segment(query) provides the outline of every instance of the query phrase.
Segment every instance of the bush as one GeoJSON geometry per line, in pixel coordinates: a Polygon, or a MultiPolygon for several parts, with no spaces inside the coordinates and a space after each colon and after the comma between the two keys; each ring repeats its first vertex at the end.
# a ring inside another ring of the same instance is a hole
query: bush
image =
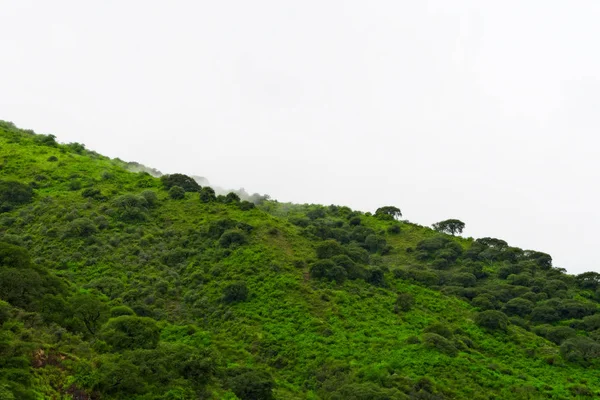
{"type": "Polygon", "coordinates": [[[142,197],[146,200],[148,207],[155,207],[158,201],[157,193],[151,190],[145,190],[139,195],[142,197]]]}
{"type": "Polygon", "coordinates": [[[567,339],[577,336],[577,332],[573,329],[569,327],[565,326],[560,326],[556,327],[548,325],[542,325],[534,328],[533,330],[536,334],[545,338],[553,342],[558,345],[567,339]]]}
{"type": "Polygon", "coordinates": [[[168,193],[170,197],[171,198],[175,200],[185,199],[185,191],[182,187],[178,186],[173,186],[169,189],[168,193]]]}
{"type": "Polygon", "coordinates": [[[22,183],[16,181],[12,181],[0,181],[0,212],[3,210],[10,210],[14,206],[25,204],[30,202],[33,197],[33,191],[31,187],[22,183]]]}
{"type": "Polygon", "coordinates": [[[247,242],[247,238],[244,232],[238,229],[229,230],[224,232],[221,236],[219,240],[219,245],[226,248],[233,247],[241,246],[247,242]]]}
{"type": "Polygon", "coordinates": [[[339,283],[343,283],[347,279],[347,274],[346,270],[342,266],[336,265],[333,261],[326,259],[328,260],[320,260],[316,262],[312,265],[310,269],[310,273],[311,277],[316,278],[323,278],[335,281],[339,283]]]}
{"type": "Polygon", "coordinates": [[[476,324],[482,327],[487,329],[494,330],[506,331],[508,326],[509,321],[507,316],[502,312],[494,310],[489,310],[478,313],[475,319],[476,324]]]}
{"type": "Polygon", "coordinates": [[[580,363],[585,365],[588,362],[595,359],[600,358],[600,344],[587,337],[580,336],[576,336],[566,340],[561,344],[560,349],[561,354],[564,359],[570,362],[580,363]]]}
{"type": "Polygon", "coordinates": [[[345,253],[344,249],[340,243],[333,239],[329,239],[321,242],[316,246],[317,257],[321,259],[326,259],[331,258],[335,256],[341,255],[345,253]]]}
{"type": "Polygon", "coordinates": [[[101,192],[99,189],[93,188],[87,188],[82,191],[82,197],[87,198],[99,198],[103,196],[101,196],[101,192]]]}
{"type": "Polygon", "coordinates": [[[243,368],[236,371],[231,371],[229,372],[232,377],[228,379],[228,385],[238,398],[242,400],[269,400],[273,399],[273,395],[272,391],[275,385],[273,378],[266,371],[257,371],[243,368]]]}
{"type": "Polygon", "coordinates": [[[458,350],[449,340],[442,336],[438,334],[434,333],[423,333],[423,342],[425,347],[439,351],[442,353],[452,357],[458,356],[458,350]]]}
{"type": "Polygon", "coordinates": [[[434,333],[444,337],[448,339],[451,339],[453,335],[452,331],[445,325],[441,323],[435,323],[428,326],[424,329],[424,332],[429,333],[434,333]]]}
{"type": "MultiPolygon", "coordinates": [[[[388,233],[391,234],[399,234],[401,231],[401,229],[399,225],[391,225],[387,230],[388,233]]],[[[360,222],[360,219],[359,220],[360,222]]]]}
{"type": "Polygon", "coordinates": [[[251,210],[255,208],[255,204],[251,202],[247,201],[243,200],[245,201],[240,202],[239,206],[240,210],[245,211],[251,210]]]}
{"type": "Polygon", "coordinates": [[[216,201],[216,195],[214,190],[210,187],[207,186],[202,188],[199,192],[199,200],[204,203],[208,203],[216,201]]]}
{"type": "Polygon", "coordinates": [[[414,305],[415,302],[414,297],[411,293],[399,293],[396,299],[394,311],[395,313],[399,313],[400,311],[405,312],[407,312],[411,310],[414,305]]]}
{"type": "Polygon", "coordinates": [[[526,316],[531,313],[534,304],[530,301],[522,298],[514,298],[507,302],[504,307],[505,312],[510,315],[526,316]]]}
{"type": "Polygon", "coordinates": [[[552,323],[560,320],[560,316],[559,316],[557,311],[554,307],[547,305],[541,305],[533,308],[531,312],[531,321],[539,323],[552,323]]]}
{"type": "Polygon", "coordinates": [[[151,349],[157,346],[160,336],[160,330],[157,325],[155,320],[147,317],[142,317],[127,315],[123,315],[109,320],[103,328],[101,334],[101,338],[112,347],[114,351],[120,351],[138,348],[151,349]]]}
{"type": "Polygon", "coordinates": [[[470,287],[475,286],[477,279],[473,274],[466,272],[458,272],[460,273],[456,273],[451,276],[451,281],[456,284],[460,286],[466,287],[470,287]]]}
{"type": "Polygon", "coordinates": [[[144,221],[146,217],[145,211],[147,210],[148,204],[144,197],[131,194],[126,194],[116,198],[112,203],[116,210],[117,215],[120,220],[129,222],[140,221],[144,221]]]}
{"type": "Polygon", "coordinates": [[[490,296],[483,294],[484,295],[475,296],[477,297],[473,298],[471,303],[473,306],[478,308],[482,310],[488,310],[496,308],[494,302],[490,296]]]}
{"type": "Polygon", "coordinates": [[[249,292],[246,283],[242,281],[238,281],[230,284],[225,287],[223,291],[223,296],[222,298],[224,302],[229,303],[239,302],[244,301],[247,299],[249,292]]]}
{"type": "Polygon", "coordinates": [[[186,175],[175,173],[177,174],[164,175],[160,177],[163,186],[166,190],[170,190],[173,187],[178,186],[186,192],[196,192],[201,189],[200,185],[192,178],[186,175]]]}
{"type": "Polygon", "coordinates": [[[110,317],[113,318],[123,316],[131,316],[135,315],[134,311],[130,308],[122,305],[123,306],[116,306],[110,309],[110,317]]]}
{"type": "Polygon", "coordinates": [[[66,231],[67,235],[73,237],[87,237],[97,233],[98,230],[95,224],[88,218],[82,217],[84,218],[78,218],[68,223],[66,231]]]}

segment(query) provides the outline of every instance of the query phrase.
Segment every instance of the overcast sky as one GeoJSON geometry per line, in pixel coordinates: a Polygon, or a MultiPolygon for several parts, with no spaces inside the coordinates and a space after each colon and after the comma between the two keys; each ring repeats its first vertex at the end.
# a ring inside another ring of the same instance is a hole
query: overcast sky
{"type": "Polygon", "coordinates": [[[79,142],[105,155],[143,163],[167,173],[179,172],[204,176],[217,185],[265,193],[281,201],[347,205],[367,212],[385,204],[401,207],[405,218],[424,225],[448,218],[459,218],[467,224],[466,236],[503,238],[513,245],[551,253],[556,265],[574,273],[600,269],[597,253],[600,216],[600,50],[600,2],[596,1],[255,1],[0,1],[0,118],[40,133],[54,133],[61,142],[79,142]]]}

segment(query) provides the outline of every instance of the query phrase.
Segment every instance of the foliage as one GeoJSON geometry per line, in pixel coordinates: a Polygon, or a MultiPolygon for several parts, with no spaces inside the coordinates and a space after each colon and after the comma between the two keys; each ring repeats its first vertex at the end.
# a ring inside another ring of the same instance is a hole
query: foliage
{"type": "Polygon", "coordinates": [[[492,330],[506,331],[508,326],[509,321],[507,316],[503,313],[499,311],[493,310],[487,310],[477,314],[475,321],[479,326],[492,330]]]}
{"type": "Polygon", "coordinates": [[[177,174],[164,175],[160,177],[163,187],[168,191],[173,187],[177,186],[181,188],[186,192],[198,192],[201,188],[199,184],[192,178],[184,174],[176,173],[177,174]]]}
{"type": "Polygon", "coordinates": [[[600,326],[598,274],[593,272],[572,276],[553,266],[551,255],[517,248],[497,238],[470,239],[445,234],[399,219],[399,210],[382,208],[373,215],[337,205],[288,204],[239,191],[219,196],[184,175],[157,179],[159,172],[138,164],[104,157],[76,144],[59,144],[55,137],[17,129],[12,123],[0,122],[0,181],[20,195],[3,197],[0,218],[0,398],[205,399],[263,398],[318,399],[569,398],[600,395],[597,377],[600,326]],[[168,192],[179,185],[185,196],[173,202],[168,192]]]}
{"type": "Polygon", "coordinates": [[[375,216],[382,218],[390,218],[397,219],[401,217],[402,217],[402,215],[401,211],[398,207],[392,206],[385,206],[377,209],[375,213],[375,216]]]}
{"type": "Polygon", "coordinates": [[[433,224],[432,226],[434,230],[439,232],[451,234],[453,237],[457,233],[461,234],[465,226],[465,223],[459,220],[455,219],[447,219],[449,220],[444,220],[433,224]]]}

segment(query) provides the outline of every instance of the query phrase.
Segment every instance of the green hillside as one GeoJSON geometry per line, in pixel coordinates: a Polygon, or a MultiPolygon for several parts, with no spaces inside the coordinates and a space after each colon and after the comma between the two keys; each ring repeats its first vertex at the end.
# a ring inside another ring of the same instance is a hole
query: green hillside
{"type": "Polygon", "coordinates": [[[588,399],[600,397],[600,274],[592,272],[575,276],[553,266],[548,254],[511,247],[499,238],[465,239],[397,219],[400,205],[385,205],[372,215],[341,206],[282,204],[265,196],[216,195],[210,187],[201,187],[191,178],[178,174],[155,177],[157,171],[97,154],[76,143],[59,145],[52,136],[21,130],[7,122],[0,122],[0,399],[302,399],[588,399]]]}

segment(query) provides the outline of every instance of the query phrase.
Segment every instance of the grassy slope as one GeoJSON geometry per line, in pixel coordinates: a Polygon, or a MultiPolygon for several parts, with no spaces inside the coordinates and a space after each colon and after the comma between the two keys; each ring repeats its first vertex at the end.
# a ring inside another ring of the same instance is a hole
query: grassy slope
{"type": "MultiPolygon", "coordinates": [[[[383,387],[409,388],[421,377],[428,376],[438,390],[450,398],[571,398],[570,386],[581,383],[597,393],[600,389],[596,372],[562,362],[551,365],[545,360],[559,352],[557,346],[517,326],[510,326],[508,334],[485,332],[473,322],[475,311],[467,302],[387,275],[388,288],[375,287],[360,281],[346,281],[343,285],[307,279],[307,268],[294,267],[294,260],[315,260],[314,243],[283,216],[275,216],[258,209],[243,211],[228,205],[199,203],[196,195],[188,193],[182,201],[171,200],[154,177],[127,172],[122,162],[87,153],[79,154],[33,143],[34,138],[21,133],[10,136],[0,127],[0,178],[38,183],[34,202],[3,215],[0,236],[24,244],[37,262],[80,287],[104,276],[119,277],[125,284],[125,293],[118,298],[141,300],[154,310],[155,318],[163,320],[164,340],[183,340],[168,326],[190,323],[199,327],[205,340],[219,349],[225,365],[262,365],[272,373],[277,383],[274,397],[284,399],[318,398],[319,374],[324,365],[340,363],[351,367],[350,374],[383,387]],[[70,213],[93,219],[105,214],[111,199],[126,193],[138,193],[149,189],[157,191],[160,205],[152,210],[146,222],[127,224],[109,219],[109,226],[96,234],[93,239],[63,238],[60,231],[68,222],[64,217],[70,213]],[[197,233],[210,223],[223,218],[230,218],[253,226],[249,244],[224,255],[196,240],[197,233]],[[437,321],[449,323],[475,342],[475,349],[465,349],[456,357],[450,357],[420,344],[405,344],[407,338],[420,335],[426,326],[437,321]],[[221,305],[220,298],[224,284],[241,279],[247,282],[251,295],[248,301],[229,306],[221,305]],[[166,266],[161,260],[173,246],[193,251],[186,261],[176,266],[166,266]],[[415,296],[416,304],[412,310],[399,315],[393,312],[397,292],[409,292],[415,296]],[[107,201],[84,199],[74,181],[100,189],[107,201]],[[163,295],[157,295],[159,282],[167,284],[163,295]],[[47,161],[50,156],[57,156],[58,162],[47,161]]],[[[421,263],[405,250],[435,233],[429,229],[404,223],[400,235],[385,235],[393,250],[378,262],[391,268],[421,263]]],[[[55,374],[70,375],[69,371],[41,369],[36,370],[42,390],[54,390],[42,383],[55,374]]],[[[380,232],[391,223],[364,215],[363,224],[380,232]]],[[[78,352],[60,343],[62,351],[78,352]]],[[[466,247],[470,242],[465,239],[456,239],[466,247]]],[[[214,393],[224,393],[217,386],[214,393]]]]}

